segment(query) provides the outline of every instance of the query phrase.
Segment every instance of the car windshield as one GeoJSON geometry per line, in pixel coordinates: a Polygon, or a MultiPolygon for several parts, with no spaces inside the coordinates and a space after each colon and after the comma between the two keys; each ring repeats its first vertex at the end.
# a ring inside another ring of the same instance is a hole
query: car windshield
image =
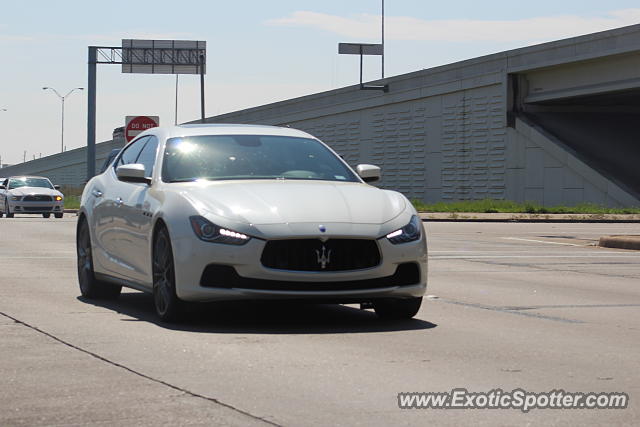
{"type": "Polygon", "coordinates": [[[217,135],[174,138],[168,140],[165,148],[161,179],[166,182],[182,182],[200,179],[213,180],[263,179],[284,179],[340,181],[359,182],[354,173],[329,150],[317,140],[307,138],[260,135],[217,135]]]}
{"type": "Polygon", "coordinates": [[[10,178],[8,184],[8,189],[14,189],[22,187],[39,187],[52,189],[54,188],[50,181],[46,178],[21,177],[22,178],[10,178]]]}

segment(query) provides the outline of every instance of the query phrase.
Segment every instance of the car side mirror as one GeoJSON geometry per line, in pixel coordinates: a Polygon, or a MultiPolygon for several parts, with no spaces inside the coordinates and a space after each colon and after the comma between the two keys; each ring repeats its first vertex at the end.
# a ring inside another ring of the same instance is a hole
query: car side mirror
{"type": "Polygon", "coordinates": [[[4,190],[5,189],[6,189],[5,185],[0,184],[0,189],[4,190]]]}
{"type": "Polygon", "coordinates": [[[356,166],[356,172],[364,181],[368,183],[377,181],[381,179],[381,168],[377,166],[368,164],[361,164],[356,166]]]}
{"type": "Polygon", "coordinates": [[[54,185],[54,189],[56,190],[60,190],[61,186],[59,185],[54,185]]]}
{"type": "Polygon", "coordinates": [[[126,182],[151,184],[151,179],[145,176],[145,168],[143,164],[128,164],[124,165],[117,166],[116,172],[117,178],[121,181],[126,182]]]}

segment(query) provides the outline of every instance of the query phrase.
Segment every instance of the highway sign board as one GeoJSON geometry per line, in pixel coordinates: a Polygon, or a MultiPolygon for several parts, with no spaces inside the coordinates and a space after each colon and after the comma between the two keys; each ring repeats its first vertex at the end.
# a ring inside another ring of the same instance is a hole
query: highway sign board
{"type": "Polygon", "coordinates": [[[152,40],[122,39],[122,73],[170,74],[206,74],[206,41],[166,40],[152,40]]]}

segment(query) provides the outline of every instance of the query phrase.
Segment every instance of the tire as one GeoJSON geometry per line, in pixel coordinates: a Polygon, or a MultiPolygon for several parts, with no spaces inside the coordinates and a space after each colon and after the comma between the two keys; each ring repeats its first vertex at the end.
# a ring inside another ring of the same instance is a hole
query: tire
{"type": "Polygon", "coordinates": [[[373,304],[375,312],[381,319],[394,319],[398,320],[403,319],[412,319],[418,312],[422,302],[422,297],[416,297],[412,298],[406,298],[388,299],[376,301],[373,304]]]}
{"type": "Polygon", "coordinates": [[[55,218],[59,219],[62,218],[63,218],[63,213],[54,213],[55,218]]]}
{"type": "Polygon", "coordinates": [[[163,227],[157,231],[154,240],[152,258],[153,284],[153,295],[155,311],[161,321],[167,322],[179,320],[181,314],[183,302],[177,297],[175,285],[175,269],[170,237],[167,229],[163,227]]]}
{"type": "Polygon", "coordinates": [[[4,210],[7,218],[14,218],[14,213],[11,213],[8,204],[8,203],[5,199],[5,206],[4,210]]]}
{"type": "Polygon", "coordinates": [[[121,291],[122,286],[112,284],[97,280],[94,273],[92,257],[92,249],[89,228],[86,219],[82,216],[77,229],[76,238],[78,279],[80,290],[82,296],[90,299],[114,299],[118,297],[121,291]]]}
{"type": "Polygon", "coordinates": [[[43,218],[50,218],[50,213],[44,213],[42,214],[43,218]]]}

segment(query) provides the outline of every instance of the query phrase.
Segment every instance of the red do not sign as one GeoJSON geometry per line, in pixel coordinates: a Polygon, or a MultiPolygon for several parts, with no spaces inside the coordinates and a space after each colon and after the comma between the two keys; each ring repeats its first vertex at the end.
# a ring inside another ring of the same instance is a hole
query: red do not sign
{"type": "Polygon", "coordinates": [[[126,119],[125,134],[125,138],[127,143],[133,140],[137,135],[146,130],[155,127],[159,126],[159,116],[127,116],[126,119]]]}

